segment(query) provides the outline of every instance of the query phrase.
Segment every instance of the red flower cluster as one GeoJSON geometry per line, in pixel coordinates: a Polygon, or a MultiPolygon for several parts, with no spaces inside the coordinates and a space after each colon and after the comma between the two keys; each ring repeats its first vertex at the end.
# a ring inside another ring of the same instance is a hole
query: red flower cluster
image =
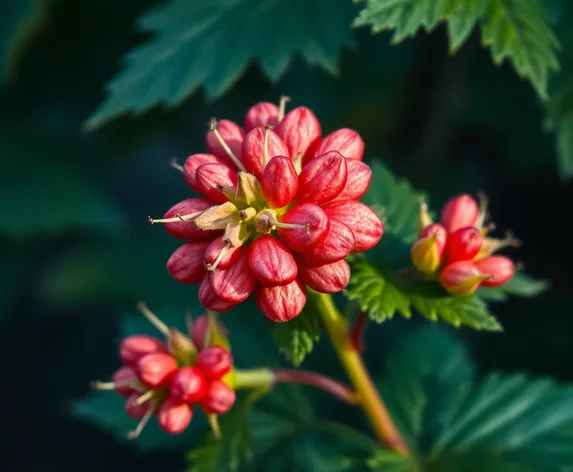
{"type": "Polygon", "coordinates": [[[480,206],[471,196],[463,194],[452,198],[443,207],[439,223],[433,223],[427,212],[427,207],[423,203],[420,214],[420,234],[411,249],[412,262],[418,271],[431,278],[439,275],[440,284],[451,294],[463,296],[475,292],[480,285],[486,287],[496,287],[509,281],[515,273],[515,267],[512,260],[504,256],[491,254],[504,247],[518,245],[519,241],[509,235],[502,240],[487,237],[488,232],[492,229],[492,225],[484,226],[486,215],[486,201],[483,197],[480,206]]]}
{"type": "Polygon", "coordinates": [[[230,120],[213,121],[205,140],[210,154],[195,154],[188,157],[182,170],[188,186],[205,197],[187,199],[173,206],[161,220],[149,220],[164,223],[167,231],[174,236],[188,241],[176,250],[167,263],[169,274],[182,283],[199,283],[199,300],[205,308],[218,312],[226,311],[255,293],[256,302],[261,311],[273,321],[284,322],[298,315],[306,303],[306,286],[323,293],[337,293],[349,283],[350,269],[344,258],[351,253],[366,251],[376,245],[383,233],[383,224],[371,208],[357,201],[368,189],[372,170],[362,161],[364,145],[359,135],[351,129],[340,129],[321,139],[321,126],[309,108],[299,107],[284,115],[285,98],[279,107],[270,103],[259,103],[250,109],[245,118],[245,129],[230,120]]]}
{"type": "MultiPolygon", "coordinates": [[[[167,433],[175,435],[186,430],[192,419],[194,406],[198,405],[205,413],[219,415],[228,412],[235,402],[235,391],[225,382],[224,377],[231,371],[233,364],[232,356],[229,351],[220,346],[207,343],[209,317],[205,314],[194,322],[191,329],[192,338],[198,340],[196,345],[191,339],[176,329],[167,330],[167,342],[148,335],[133,335],[121,340],[119,354],[124,365],[113,374],[112,382],[93,382],[94,388],[114,390],[119,394],[126,397],[125,409],[128,415],[140,421],[136,429],[129,433],[130,439],[138,436],[152,416],[156,415],[160,428],[167,433]]],[[[160,327],[164,326],[151,314],[154,323],[160,327]]]]}

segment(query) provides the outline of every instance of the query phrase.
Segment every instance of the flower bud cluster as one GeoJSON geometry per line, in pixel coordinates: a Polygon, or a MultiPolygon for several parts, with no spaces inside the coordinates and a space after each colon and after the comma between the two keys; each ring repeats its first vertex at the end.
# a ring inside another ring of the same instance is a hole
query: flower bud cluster
{"type": "Polygon", "coordinates": [[[515,272],[515,264],[507,257],[493,254],[503,247],[519,245],[519,241],[509,235],[503,240],[487,237],[493,225],[485,225],[487,201],[483,196],[479,205],[470,195],[463,194],[451,198],[442,209],[439,223],[434,223],[428,213],[426,205],[422,202],[419,216],[420,228],[419,234],[411,249],[411,259],[417,270],[429,278],[438,278],[442,286],[451,294],[461,296],[468,295],[476,291],[478,287],[496,287],[504,284],[512,278],[515,272]]]}
{"type": "Polygon", "coordinates": [[[213,338],[210,334],[211,324],[208,315],[203,315],[195,320],[191,327],[190,337],[175,329],[168,330],[166,342],[153,336],[140,334],[128,336],[121,341],[119,348],[119,355],[123,365],[114,374],[111,382],[93,382],[95,389],[112,389],[120,395],[126,397],[125,410],[130,417],[141,420],[136,429],[129,433],[130,438],[137,437],[151,417],[156,416],[160,428],[168,434],[176,435],[186,430],[192,419],[195,407],[199,407],[204,413],[218,415],[228,412],[235,402],[235,394],[226,377],[232,371],[233,359],[228,350],[209,341],[213,338]]]}
{"type": "Polygon", "coordinates": [[[170,257],[166,267],[173,278],[184,283],[199,283],[199,299],[204,308],[218,312],[227,311],[253,294],[260,311],[274,322],[284,322],[298,315],[306,304],[306,287],[324,293],[340,292],[349,282],[350,268],[344,258],[351,254],[365,251],[377,244],[383,233],[383,225],[376,213],[358,200],[368,189],[372,171],[363,161],[364,143],[355,130],[341,129],[323,137],[320,124],[312,111],[302,106],[285,113],[286,98],[279,106],[265,102],[254,105],[246,114],[244,128],[229,120],[213,121],[206,137],[207,153],[188,156],[182,169],[188,186],[203,197],[186,199],[172,207],[162,219],[149,221],[164,223],[169,234],[186,241],[170,257]]]}

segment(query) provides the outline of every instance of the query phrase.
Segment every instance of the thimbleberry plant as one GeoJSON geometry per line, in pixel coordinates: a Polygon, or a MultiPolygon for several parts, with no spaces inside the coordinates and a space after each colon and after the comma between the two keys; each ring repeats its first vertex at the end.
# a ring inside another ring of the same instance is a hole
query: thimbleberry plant
{"type": "MultiPolygon", "coordinates": [[[[491,308],[511,296],[532,297],[548,286],[526,275],[519,259],[520,242],[508,231],[504,238],[496,237],[486,195],[451,194],[441,208],[366,152],[368,147],[357,130],[348,128],[347,116],[318,116],[307,105],[292,106],[285,95],[275,103],[264,101],[241,110],[242,123],[225,118],[209,120],[202,145],[189,150],[188,158],[170,163],[186,191],[148,219],[155,232],[161,224],[174,244],[165,258],[167,280],[185,292],[191,310],[174,318],[164,306],[151,309],[141,301],[138,316],[118,343],[118,366],[104,379],[92,382],[91,397],[73,406],[79,415],[102,423],[136,445],[185,447],[190,472],[289,471],[455,472],[488,471],[564,472],[573,468],[573,390],[550,380],[515,374],[490,373],[478,378],[464,345],[446,330],[452,327],[500,333],[504,329],[491,308]],[[426,323],[388,354],[393,338],[377,344],[365,336],[398,314],[416,324],[426,323]],[[333,349],[312,352],[327,337],[333,349]],[[330,419],[335,410],[347,421],[330,419]],[[387,356],[384,373],[380,375],[383,354],[387,356]],[[113,413],[107,402],[120,405],[113,413]]],[[[159,104],[174,106],[203,84],[208,99],[224,94],[254,57],[271,80],[282,77],[294,52],[330,71],[336,70],[337,50],[353,42],[347,26],[369,26],[374,33],[392,30],[394,43],[445,22],[452,52],[458,50],[476,26],[497,64],[507,59],[520,76],[531,82],[559,138],[559,152],[571,160],[570,99],[559,105],[554,102],[570,90],[553,92],[547,80],[559,67],[556,52],[559,42],[539,0],[415,1],[358,0],[359,10],[349,0],[294,2],[283,0],[172,0],[144,14],[138,24],[155,35],[128,56],[125,69],[110,85],[107,99],[84,125],[91,130],[124,111],[140,112],[159,104]]]]}
{"type": "MultiPolygon", "coordinates": [[[[450,432],[463,427],[463,409],[445,422],[420,426],[439,428],[429,447],[420,443],[410,400],[392,389],[403,385],[396,368],[420,381],[419,363],[427,355],[425,375],[440,375],[443,363],[454,362],[458,346],[432,329],[419,335],[421,353],[389,365],[387,382],[378,388],[362,360],[368,318],[378,324],[398,312],[409,318],[415,311],[434,321],[440,319],[455,326],[468,325],[476,329],[500,331],[502,327],[487,307],[487,290],[532,296],[537,287],[509,257],[496,254],[499,249],[520,246],[516,238],[495,239],[485,196],[458,195],[445,202],[436,223],[424,197],[378,164],[373,168],[364,162],[364,142],[356,131],[344,128],[323,136],[318,118],[305,106],[286,111],[288,99],[283,97],[279,104],[257,103],[246,112],[244,127],[230,120],[211,120],[206,136],[206,150],[190,155],[182,165],[172,162],[194,194],[176,204],[161,218],[148,218],[152,224],[161,223],[171,236],[184,241],[167,260],[167,271],[174,280],[193,288],[204,313],[194,319],[188,315],[186,332],[169,327],[142,303],[139,310],[164,339],[144,333],[130,334],[119,343],[119,356],[123,364],[107,381],[94,382],[92,387],[125,397],[124,414],[137,420],[127,437],[134,439],[144,434],[144,427],[155,416],[162,432],[175,436],[206,423],[211,434],[191,447],[191,470],[268,470],[257,465],[257,442],[245,428],[262,413],[257,411],[265,396],[273,397],[276,384],[305,385],[327,393],[336,401],[362,410],[371,425],[371,437],[344,425],[311,420],[310,426],[323,428],[343,441],[352,436],[361,446],[363,455],[339,464],[331,470],[424,470],[451,460],[466,461],[462,438],[449,438],[450,432]],[[347,384],[319,371],[279,368],[263,356],[246,366],[231,354],[233,330],[226,327],[237,304],[247,304],[252,294],[256,307],[241,316],[257,316],[257,310],[269,319],[281,352],[298,367],[325,331],[348,378],[347,384]],[[348,299],[343,315],[331,295],[340,294],[348,299]],[[389,200],[383,194],[399,195],[397,202],[389,200]]],[[[435,402],[451,397],[451,403],[436,404],[430,414],[437,415],[466,401],[478,411],[481,392],[461,366],[456,387],[438,383],[435,402]],[[463,384],[468,390],[464,401],[455,391],[463,384]]],[[[507,470],[514,462],[510,455],[495,453],[496,442],[473,440],[484,470],[507,470]]],[[[495,378],[481,388],[493,390],[495,382],[512,382],[495,378]]],[[[535,384],[524,384],[520,388],[535,389],[535,384]]],[[[562,432],[569,435],[572,422],[562,432]]]]}

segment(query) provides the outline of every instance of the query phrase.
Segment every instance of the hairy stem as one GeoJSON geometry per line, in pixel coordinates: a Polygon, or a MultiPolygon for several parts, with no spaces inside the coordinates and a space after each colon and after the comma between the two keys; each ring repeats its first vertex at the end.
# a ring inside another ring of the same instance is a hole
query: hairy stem
{"type": "Polygon", "coordinates": [[[327,294],[315,293],[316,304],[321,316],[325,329],[342,364],[358,396],[358,401],[370,421],[377,438],[399,453],[409,456],[411,454],[407,445],[401,436],[376,388],[375,387],[359,353],[353,343],[346,322],[341,316],[334,303],[331,296],[327,294]]]}

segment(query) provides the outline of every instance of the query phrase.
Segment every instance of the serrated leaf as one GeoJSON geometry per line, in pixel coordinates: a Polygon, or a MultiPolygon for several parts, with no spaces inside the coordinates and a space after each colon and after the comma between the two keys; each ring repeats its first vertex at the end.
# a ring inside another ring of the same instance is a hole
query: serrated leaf
{"type": "Polygon", "coordinates": [[[349,299],[357,301],[362,311],[368,312],[370,319],[379,323],[391,318],[396,311],[408,319],[411,315],[412,308],[416,309],[419,313],[432,321],[442,320],[456,327],[466,325],[477,330],[496,331],[501,331],[502,327],[489,312],[485,303],[475,296],[457,297],[448,294],[434,283],[400,283],[386,271],[373,265],[364,259],[355,258],[352,267],[352,272],[350,281],[347,291],[349,299]]]}
{"type": "Polygon", "coordinates": [[[548,280],[536,280],[522,272],[517,272],[508,282],[498,287],[492,288],[480,288],[476,293],[477,296],[485,300],[494,301],[503,301],[507,299],[509,295],[512,295],[524,297],[534,297],[546,291],[551,286],[548,280]]]}
{"type": "Polygon", "coordinates": [[[559,386],[554,380],[545,378],[534,379],[522,374],[505,375],[493,372],[473,388],[473,392],[450,406],[453,412],[450,423],[443,430],[437,439],[433,451],[434,455],[444,450],[453,451],[462,451],[470,449],[501,451],[506,458],[514,463],[524,465],[529,471],[544,472],[562,470],[573,463],[573,386],[559,386]]]}
{"type": "Polygon", "coordinates": [[[478,472],[537,472],[564,471],[573,464],[573,386],[562,386],[547,378],[534,379],[526,375],[491,373],[481,381],[475,382],[475,370],[462,343],[448,336],[435,327],[425,327],[408,337],[388,361],[388,369],[381,390],[396,423],[410,444],[426,457],[424,469],[433,472],[455,472],[459,471],[478,472]]]}
{"type": "Polygon", "coordinates": [[[421,28],[428,32],[433,30],[442,21],[447,21],[451,51],[457,50],[469,36],[476,22],[482,22],[482,43],[490,48],[494,62],[499,65],[506,59],[510,60],[518,75],[530,81],[541,98],[546,99],[549,74],[559,69],[556,53],[559,43],[549,24],[541,0],[368,0],[366,5],[354,22],[354,26],[370,26],[373,32],[393,31],[392,42],[397,44],[408,37],[414,36],[421,28]]]}
{"type": "Polygon", "coordinates": [[[542,99],[547,99],[548,77],[550,73],[560,69],[556,54],[556,50],[559,44],[555,35],[548,23],[547,15],[540,0],[532,0],[525,2],[521,0],[491,0],[485,16],[482,31],[482,39],[485,45],[491,46],[494,62],[500,63],[507,58],[511,61],[518,74],[531,82],[542,99]]]}
{"type": "Polygon", "coordinates": [[[318,319],[314,310],[303,310],[300,315],[285,323],[273,323],[273,336],[278,345],[280,352],[291,362],[297,367],[301,365],[305,358],[314,348],[314,343],[318,342],[320,338],[320,329],[318,319]]]}
{"type": "Polygon", "coordinates": [[[449,403],[466,391],[468,382],[473,381],[475,370],[464,345],[435,326],[429,326],[418,330],[407,338],[391,356],[387,362],[387,371],[381,386],[381,391],[385,401],[392,412],[392,417],[411,446],[417,447],[428,432],[438,430],[447,421],[449,403]]]}
{"type": "Polygon", "coordinates": [[[264,1],[254,0],[172,0],[144,14],[137,22],[140,28],[155,35],[151,41],[135,49],[126,56],[124,70],[108,84],[108,98],[83,125],[88,129],[94,129],[114,117],[127,112],[138,114],[157,105],[176,106],[203,84],[208,98],[215,98],[225,93],[238,79],[253,60],[258,60],[263,72],[272,80],[277,80],[286,70],[294,53],[301,53],[310,64],[321,66],[329,72],[336,72],[339,50],[354,43],[348,26],[354,15],[354,6],[348,0],[299,0],[295,1],[283,0],[264,1]]]}

